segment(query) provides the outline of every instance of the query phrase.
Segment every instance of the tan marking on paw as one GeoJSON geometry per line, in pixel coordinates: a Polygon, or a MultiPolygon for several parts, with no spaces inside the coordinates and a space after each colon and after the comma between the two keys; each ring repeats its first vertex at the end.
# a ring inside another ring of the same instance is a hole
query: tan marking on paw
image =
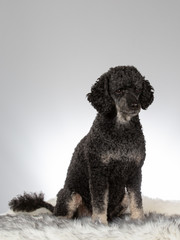
{"type": "Polygon", "coordinates": [[[143,219],[144,217],[143,209],[142,208],[138,208],[135,196],[135,193],[133,192],[129,192],[130,200],[130,204],[131,218],[134,219],[143,219]]]}
{"type": "Polygon", "coordinates": [[[108,225],[107,216],[107,214],[105,213],[93,213],[92,218],[93,222],[96,223],[96,222],[101,223],[105,225],[108,225]]]}
{"type": "Polygon", "coordinates": [[[68,203],[68,211],[67,218],[72,218],[74,213],[82,203],[82,197],[77,193],[73,193],[71,197],[72,197],[70,201],[68,203]]]}
{"type": "Polygon", "coordinates": [[[125,213],[128,208],[129,204],[129,202],[130,202],[128,193],[126,192],[122,201],[121,204],[123,208],[123,209],[120,213],[120,215],[124,213],[124,211],[125,213]]]}
{"type": "Polygon", "coordinates": [[[109,189],[107,188],[106,192],[105,190],[104,199],[104,207],[103,205],[104,211],[100,212],[98,209],[94,208],[93,207],[93,211],[92,218],[93,222],[97,222],[96,221],[101,223],[105,225],[107,225],[108,224],[107,217],[108,200],[109,194],[109,189]]]}

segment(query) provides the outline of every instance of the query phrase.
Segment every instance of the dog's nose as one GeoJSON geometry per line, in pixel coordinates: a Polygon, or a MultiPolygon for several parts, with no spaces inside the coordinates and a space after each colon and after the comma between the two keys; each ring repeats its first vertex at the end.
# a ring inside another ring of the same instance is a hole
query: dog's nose
{"type": "Polygon", "coordinates": [[[126,95],[127,101],[128,106],[130,110],[135,111],[139,110],[140,105],[139,104],[138,100],[135,95],[130,93],[126,95]]]}
{"type": "Polygon", "coordinates": [[[131,109],[136,110],[140,107],[139,106],[138,103],[131,103],[130,105],[131,109]]]}

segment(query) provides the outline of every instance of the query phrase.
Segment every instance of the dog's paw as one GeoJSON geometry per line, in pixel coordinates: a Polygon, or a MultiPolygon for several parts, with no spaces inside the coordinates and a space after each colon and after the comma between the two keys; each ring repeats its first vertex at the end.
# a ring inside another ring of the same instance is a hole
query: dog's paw
{"type": "Polygon", "coordinates": [[[108,225],[107,216],[104,214],[93,214],[92,217],[92,222],[96,224],[101,224],[108,225]]]}
{"type": "Polygon", "coordinates": [[[143,220],[145,217],[142,209],[139,209],[137,212],[137,210],[132,212],[131,215],[131,219],[136,220],[143,220]]]}

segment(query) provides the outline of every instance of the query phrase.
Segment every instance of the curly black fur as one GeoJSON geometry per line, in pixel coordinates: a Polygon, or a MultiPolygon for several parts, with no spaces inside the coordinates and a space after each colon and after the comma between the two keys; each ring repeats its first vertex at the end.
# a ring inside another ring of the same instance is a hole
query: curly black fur
{"type": "Polygon", "coordinates": [[[108,88],[109,80],[108,82],[109,77],[109,73],[105,73],[99,78],[93,86],[90,93],[87,94],[88,100],[89,101],[91,102],[93,106],[100,114],[107,115],[113,111],[113,110],[116,111],[115,109],[115,105],[113,100],[108,93],[109,91],[109,86],[108,88]]]}
{"type": "Polygon", "coordinates": [[[143,90],[140,96],[140,101],[142,109],[146,110],[151,103],[153,102],[154,98],[153,93],[153,89],[148,80],[144,80],[143,83],[143,90]]]}
{"type": "Polygon", "coordinates": [[[129,66],[119,66],[110,69],[107,73],[103,74],[91,88],[91,92],[87,94],[87,98],[98,112],[97,116],[89,132],[80,142],[75,149],[68,171],[64,187],[58,192],[56,206],[46,205],[42,195],[35,195],[31,196],[26,194],[10,201],[10,207],[16,211],[21,210],[31,211],[40,207],[46,207],[52,211],[57,216],[65,216],[71,218],[75,216],[80,217],[86,215],[91,215],[94,220],[98,219],[104,223],[113,218],[119,216],[125,207],[126,189],[129,197],[129,203],[132,218],[143,218],[141,191],[141,168],[145,159],[145,141],[138,115],[141,109],[146,109],[153,102],[154,96],[154,91],[148,80],[143,77],[135,67],[129,66]]]}
{"type": "Polygon", "coordinates": [[[50,204],[44,201],[44,195],[45,194],[41,193],[39,195],[35,193],[28,194],[25,192],[23,196],[19,195],[11,200],[9,203],[10,208],[14,211],[23,211],[30,212],[42,207],[46,208],[52,212],[54,211],[54,207],[50,204]]]}

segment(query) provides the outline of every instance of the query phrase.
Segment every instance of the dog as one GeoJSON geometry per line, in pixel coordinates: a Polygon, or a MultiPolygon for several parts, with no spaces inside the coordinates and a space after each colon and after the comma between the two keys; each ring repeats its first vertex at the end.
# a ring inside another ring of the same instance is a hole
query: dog
{"type": "Polygon", "coordinates": [[[142,204],[141,189],[142,176],[141,171],[145,158],[145,142],[141,124],[139,118],[139,113],[141,109],[147,109],[154,99],[154,90],[149,81],[145,79],[135,67],[131,66],[119,66],[111,68],[99,78],[91,88],[91,92],[87,94],[87,99],[97,111],[97,115],[89,132],[80,142],[75,149],[71,162],[69,166],[64,186],[58,193],[55,207],[44,201],[44,196],[42,193],[38,194],[30,194],[24,193],[24,195],[16,197],[10,201],[9,206],[15,211],[32,211],[41,207],[47,208],[56,216],[69,219],[87,216],[91,216],[94,222],[98,221],[106,225],[110,221],[114,218],[120,216],[129,206],[132,219],[141,219],[144,217],[142,204]]]}

